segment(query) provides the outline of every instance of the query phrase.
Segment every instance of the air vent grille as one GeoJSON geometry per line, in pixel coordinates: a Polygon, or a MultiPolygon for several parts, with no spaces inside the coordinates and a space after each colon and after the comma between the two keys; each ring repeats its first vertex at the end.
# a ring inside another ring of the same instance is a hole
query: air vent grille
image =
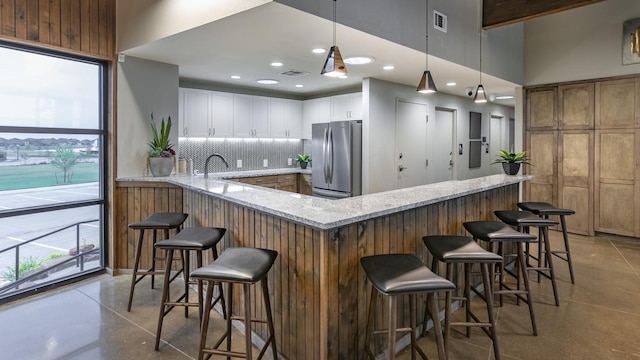
{"type": "Polygon", "coordinates": [[[434,11],[434,15],[433,20],[434,28],[446,33],[447,31],[447,16],[435,10],[434,11]]]}
{"type": "Polygon", "coordinates": [[[280,73],[280,75],[291,76],[301,76],[309,74],[309,72],[296,70],[290,70],[280,73]]]}

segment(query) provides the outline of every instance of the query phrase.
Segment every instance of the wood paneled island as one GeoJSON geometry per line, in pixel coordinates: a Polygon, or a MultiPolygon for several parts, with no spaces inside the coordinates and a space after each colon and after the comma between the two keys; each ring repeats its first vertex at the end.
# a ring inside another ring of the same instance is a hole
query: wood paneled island
{"type": "MultiPolygon", "coordinates": [[[[495,220],[493,210],[516,209],[520,183],[529,180],[529,176],[494,175],[463,181],[452,181],[338,200],[329,200],[229,181],[220,178],[182,177],[118,179],[118,187],[115,244],[115,268],[131,268],[135,235],[126,225],[157,211],[183,211],[190,214],[185,226],[214,226],[227,228],[228,232],[220,251],[227,247],[247,246],[274,249],[280,254],[269,276],[278,350],[286,359],[358,359],[362,354],[369,286],[358,259],[366,255],[403,252],[416,254],[425,262],[432,261],[422,243],[422,236],[434,234],[466,234],[461,223],[473,220],[495,220]]],[[[399,320],[408,322],[407,304],[399,304],[399,320]]],[[[387,316],[380,310],[375,327],[383,327],[387,316]]],[[[265,339],[266,329],[259,325],[252,330],[259,336],[265,339]]],[[[259,316],[263,313],[262,304],[254,304],[259,316]]],[[[376,344],[380,352],[383,341],[376,344]]],[[[417,315],[422,316],[421,306],[417,315]]]]}

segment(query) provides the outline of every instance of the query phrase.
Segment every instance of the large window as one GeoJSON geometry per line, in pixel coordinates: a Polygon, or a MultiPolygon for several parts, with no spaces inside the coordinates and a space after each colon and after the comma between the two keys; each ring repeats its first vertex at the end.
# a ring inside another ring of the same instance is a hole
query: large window
{"type": "Polygon", "coordinates": [[[105,123],[106,65],[93,60],[9,45],[0,42],[0,142],[0,301],[17,295],[104,269],[105,213],[105,123]]]}

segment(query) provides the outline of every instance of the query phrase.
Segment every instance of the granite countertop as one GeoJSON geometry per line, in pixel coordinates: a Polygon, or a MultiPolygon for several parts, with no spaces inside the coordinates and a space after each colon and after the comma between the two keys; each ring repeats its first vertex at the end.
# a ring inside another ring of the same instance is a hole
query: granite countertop
{"type": "MultiPolygon", "coordinates": [[[[315,228],[324,230],[338,227],[438,202],[529,180],[533,177],[529,175],[508,176],[500,174],[459,181],[450,181],[335,200],[331,200],[229,181],[223,178],[238,177],[235,173],[216,173],[206,179],[202,176],[186,176],[119,178],[118,181],[165,181],[193,191],[216,197],[250,208],[264,212],[315,228]]],[[[261,176],[309,171],[311,170],[293,169],[278,169],[268,173],[269,170],[250,171],[242,172],[244,176],[261,176]]]]}

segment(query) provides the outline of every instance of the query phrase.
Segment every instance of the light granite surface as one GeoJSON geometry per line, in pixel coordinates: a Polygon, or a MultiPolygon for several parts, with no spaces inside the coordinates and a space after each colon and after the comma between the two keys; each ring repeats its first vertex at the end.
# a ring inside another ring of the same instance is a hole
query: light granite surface
{"type": "MultiPolygon", "coordinates": [[[[219,177],[212,173],[207,180],[202,176],[140,177],[116,179],[118,181],[148,181],[153,182],[164,181],[198,192],[257,210],[318,229],[330,229],[447,200],[530,180],[533,176],[523,175],[512,176],[504,175],[494,175],[459,181],[450,181],[335,200],[331,200],[229,181],[223,178],[241,177],[234,173],[222,173],[219,177]]],[[[262,176],[295,173],[306,170],[298,169],[279,169],[239,172],[244,176],[262,176]]]]}

